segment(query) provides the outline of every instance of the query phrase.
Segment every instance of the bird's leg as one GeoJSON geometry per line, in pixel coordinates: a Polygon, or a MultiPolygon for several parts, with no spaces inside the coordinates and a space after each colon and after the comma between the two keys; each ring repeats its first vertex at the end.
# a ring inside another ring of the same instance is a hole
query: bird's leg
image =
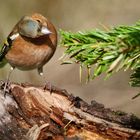
{"type": "Polygon", "coordinates": [[[41,77],[43,77],[43,81],[45,81],[45,84],[43,88],[45,90],[49,89],[51,95],[52,91],[52,86],[50,82],[48,80],[47,82],[43,73],[43,67],[39,67],[41,68],[38,68],[38,72],[41,77]]]}
{"type": "Polygon", "coordinates": [[[14,69],[14,67],[12,67],[11,66],[10,71],[8,74],[6,81],[4,85],[4,90],[3,88],[4,93],[4,97],[5,97],[7,92],[9,92],[9,83],[10,77],[14,69]],[[7,89],[8,89],[8,90],[7,91],[7,89]]]}

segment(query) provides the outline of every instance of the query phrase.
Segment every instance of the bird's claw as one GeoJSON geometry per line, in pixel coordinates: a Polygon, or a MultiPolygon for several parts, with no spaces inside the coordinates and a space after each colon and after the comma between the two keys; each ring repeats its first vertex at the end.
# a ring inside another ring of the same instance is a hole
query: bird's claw
{"type": "Polygon", "coordinates": [[[1,81],[0,84],[0,88],[3,92],[5,98],[7,93],[8,94],[9,93],[11,89],[10,88],[10,84],[12,84],[8,81],[1,81]]]}
{"type": "Polygon", "coordinates": [[[50,92],[50,94],[52,94],[53,88],[51,83],[47,81],[46,81],[44,87],[43,88],[44,92],[45,90],[49,90],[50,92]]]}

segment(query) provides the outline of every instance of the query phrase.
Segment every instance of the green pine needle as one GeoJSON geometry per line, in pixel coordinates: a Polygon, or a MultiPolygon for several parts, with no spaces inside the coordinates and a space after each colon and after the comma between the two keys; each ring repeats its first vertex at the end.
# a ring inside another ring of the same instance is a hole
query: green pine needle
{"type": "Polygon", "coordinates": [[[83,66],[89,67],[94,69],[94,73],[89,72],[88,79],[93,79],[103,73],[107,73],[107,77],[111,75],[112,73],[117,72],[122,69],[126,70],[130,69],[134,70],[134,72],[131,77],[131,82],[130,82],[132,86],[140,86],[140,21],[135,24],[136,25],[128,26],[121,26],[113,28],[108,31],[103,31],[98,29],[89,31],[73,33],[74,32],[69,32],[61,30],[60,32],[61,34],[61,46],[65,47],[66,48],[65,55],[69,59],[64,58],[63,61],[70,60],[74,63],[78,63],[83,66]]]}

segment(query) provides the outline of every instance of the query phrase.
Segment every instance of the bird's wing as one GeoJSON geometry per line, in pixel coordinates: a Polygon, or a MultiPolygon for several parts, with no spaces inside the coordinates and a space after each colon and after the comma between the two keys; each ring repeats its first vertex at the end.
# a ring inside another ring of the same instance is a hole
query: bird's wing
{"type": "Polygon", "coordinates": [[[18,25],[22,20],[24,17],[22,18],[21,19],[14,27],[12,31],[7,38],[7,39],[2,47],[0,51],[0,66],[1,68],[1,64],[5,57],[5,56],[8,52],[12,46],[12,42],[19,36],[18,29],[18,25]]]}
{"type": "Polygon", "coordinates": [[[0,54],[0,68],[4,66],[5,66],[6,63],[7,65],[7,59],[6,61],[5,56],[9,50],[11,45],[11,40],[9,39],[7,39],[1,49],[0,54]]]}
{"type": "Polygon", "coordinates": [[[12,40],[8,37],[3,46],[0,52],[0,61],[2,61],[7,53],[11,47],[12,43],[12,40]]]}
{"type": "Polygon", "coordinates": [[[12,46],[12,42],[19,36],[19,34],[16,29],[14,29],[7,38],[7,39],[1,49],[0,54],[0,63],[5,57],[5,56],[8,52],[12,46]]]}

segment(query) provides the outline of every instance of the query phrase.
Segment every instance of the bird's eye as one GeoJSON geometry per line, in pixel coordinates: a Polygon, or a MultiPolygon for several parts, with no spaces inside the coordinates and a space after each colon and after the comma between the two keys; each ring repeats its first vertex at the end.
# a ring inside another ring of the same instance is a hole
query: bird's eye
{"type": "Polygon", "coordinates": [[[37,22],[41,23],[40,19],[39,21],[38,19],[37,22]]]}

